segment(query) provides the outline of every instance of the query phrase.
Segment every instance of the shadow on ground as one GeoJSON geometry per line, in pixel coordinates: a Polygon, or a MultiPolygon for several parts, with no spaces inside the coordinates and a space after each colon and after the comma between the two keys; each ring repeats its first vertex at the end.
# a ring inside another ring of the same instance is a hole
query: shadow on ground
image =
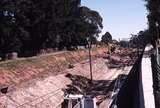
{"type": "Polygon", "coordinates": [[[111,97],[111,92],[113,91],[115,84],[118,78],[120,82],[126,78],[126,75],[122,74],[117,77],[116,79],[112,80],[95,80],[91,81],[91,80],[85,77],[78,75],[67,74],[66,77],[70,79],[73,82],[69,85],[67,85],[67,89],[65,89],[65,93],[68,94],[83,94],[84,96],[88,95],[92,97],[97,97],[98,99],[97,105],[98,104],[99,104],[105,100],[107,98],[111,97]]]}

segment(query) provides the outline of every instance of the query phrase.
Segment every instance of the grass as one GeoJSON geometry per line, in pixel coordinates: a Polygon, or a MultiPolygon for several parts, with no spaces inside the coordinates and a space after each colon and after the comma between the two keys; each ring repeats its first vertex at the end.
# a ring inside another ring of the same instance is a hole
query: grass
{"type": "MultiPolygon", "coordinates": [[[[51,67],[53,66],[51,65],[67,66],[73,62],[77,62],[87,59],[88,55],[87,54],[89,53],[85,52],[89,50],[77,50],[79,51],[68,52],[68,51],[63,53],[57,54],[52,53],[54,54],[52,54],[41,56],[26,58],[22,58],[15,60],[10,60],[2,62],[0,62],[0,68],[3,68],[9,70],[14,68],[15,69],[21,68],[24,67],[28,67],[33,66],[39,68],[37,67],[44,68],[49,65],[51,67]]],[[[97,53],[99,49],[102,49],[100,48],[92,48],[92,53],[94,53],[99,54],[97,53]]]]}

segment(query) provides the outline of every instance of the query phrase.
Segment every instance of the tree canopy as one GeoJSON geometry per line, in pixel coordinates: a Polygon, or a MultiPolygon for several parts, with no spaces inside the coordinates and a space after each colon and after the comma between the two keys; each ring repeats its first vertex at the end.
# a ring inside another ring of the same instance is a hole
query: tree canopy
{"type": "Polygon", "coordinates": [[[102,18],[99,13],[84,6],[81,6],[81,0],[25,0],[1,0],[0,3],[0,51],[1,57],[8,53],[13,52],[18,52],[22,56],[30,56],[34,55],[38,53],[40,49],[53,48],[63,49],[65,48],[69,49],[72,47],[76,47],[79,45],[86,45],[87,37],[91,37],[96,38],[101,31],[103,27],[102,22],[102,18]]]}
{"type": "Polygon", "coordinates": [[[144,0],[148,3],[146,5],[148,12],[149,12],[148,17],[149,31],[152,35],[151,43],[154,44],[155,44],[155,39],[156,41],[159,37],[160,27],[160,1],[158,0],[144,0]]]}
{"type": "Polygon", "coordinates": [[[106,43],[107,44],[111,42],[112,42],[112,35],[108,32],[107,32],[102,36],[101,41],[102,43],[106,43]]]}
{"type": "Polygon", "coordinates": [[[132,36],[130,39],[130,46],[133,47],[139,47],[144,48],[149,42],[150,44],[151,36],[152,36],[149,31],[150,30],[143,30],[145,31],[140,31],[139,33],[135,35],[131,34],[132,36]]]}

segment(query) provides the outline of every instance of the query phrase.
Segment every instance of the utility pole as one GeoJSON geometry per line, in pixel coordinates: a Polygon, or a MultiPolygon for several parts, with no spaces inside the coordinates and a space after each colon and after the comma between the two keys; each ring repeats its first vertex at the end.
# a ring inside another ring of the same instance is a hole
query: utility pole
{"type": "Polygon", "coordinates": [[[93,79],[92,66],[92,59],[91,50],[92,46],[91,39],[90,37],[86,40],[88,40],[88,44],[89,56],[89,61],[90,69],[90,73],[91,83],[93,79]]]}

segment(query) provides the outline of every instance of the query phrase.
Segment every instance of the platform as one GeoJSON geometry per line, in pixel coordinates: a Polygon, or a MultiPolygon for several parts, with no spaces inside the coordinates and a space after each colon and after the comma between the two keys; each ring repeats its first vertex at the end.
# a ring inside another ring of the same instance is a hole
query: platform
{"type": "MultiPolygon", "coordinates": [[[[144,98],[144,107],[147,108],[155,108],[155,104],[153,92],[153,88],[152,86],[153,84],[152,75],[151,62],[150,57],[146,57],[145,54],[142,59],[142,82],[144,98]]],[[[146,51],[149,49],[146,47],[145,51],[146,51]]]]}

